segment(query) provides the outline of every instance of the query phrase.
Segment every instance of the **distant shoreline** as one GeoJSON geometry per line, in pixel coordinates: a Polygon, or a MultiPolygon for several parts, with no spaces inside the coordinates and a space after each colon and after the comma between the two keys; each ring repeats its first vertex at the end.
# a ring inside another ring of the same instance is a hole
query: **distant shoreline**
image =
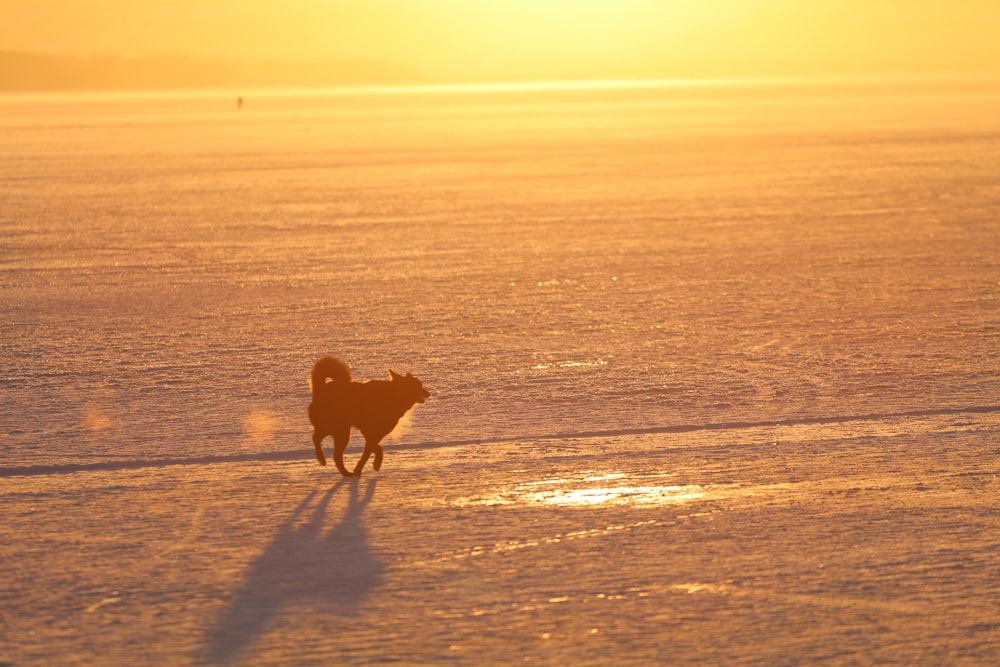
{"type": "Polygon", "coordinates": [[[423,82],[423,75],[415,69],[385,61],[361,59],[306,62],[270,62],[248,63],[174,55],[153,56],[137,59],[124,58],[116,55],[96,54],[87,57],[30,53],[13,51],[0,51],[0,93],[124,91],[229,88],[310,87],[410,84],[423,82]]]}

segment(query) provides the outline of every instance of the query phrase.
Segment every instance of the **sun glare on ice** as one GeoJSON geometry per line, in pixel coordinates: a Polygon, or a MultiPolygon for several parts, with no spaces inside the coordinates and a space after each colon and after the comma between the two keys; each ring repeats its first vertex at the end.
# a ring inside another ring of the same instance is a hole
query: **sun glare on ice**
{"type": "Polygon", "coordinates": [[[603,504],[631,504],[639,506],[649,506],[679,504],[702,498],[704,494],[698,485],[684,486],[626,486],[577,489],[560,489],[527,495],[526,499],[529,504],[540,504],[562,506],[587,506],[603,504]]]}
{"type": "Polygon", "coordinates": [[[487,496],[460,499],[455,503],[467,506],[527,504],[536,506],[583,507],[599,505],[629,505],[645,507],[682,504],[704,498],[707,491],[699,485],[623,484],[608,484],[620,480],[625,481],[628,476],[624,473],[610,473],[599,475],[588,475],[580,479],[564,478],[555,478],[517,484],[487,496]]]}

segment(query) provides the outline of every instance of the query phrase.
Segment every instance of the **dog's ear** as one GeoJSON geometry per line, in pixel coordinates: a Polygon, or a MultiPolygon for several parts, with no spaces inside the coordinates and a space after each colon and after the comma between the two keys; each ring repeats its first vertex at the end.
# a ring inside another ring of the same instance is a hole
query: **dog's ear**
{"type": "Polygon", "coordinates": [[[407,372],[409,373],[406,374],[406,378],[410,379],[414,378],[413,377],[412,373],[407,372]]]}
{"type": "Polygon", "coordinates": [[[400,378],[402,377],[393,371],[394,370],[389,369],[389,373],[392,380],[402,379],[400,378]]]}

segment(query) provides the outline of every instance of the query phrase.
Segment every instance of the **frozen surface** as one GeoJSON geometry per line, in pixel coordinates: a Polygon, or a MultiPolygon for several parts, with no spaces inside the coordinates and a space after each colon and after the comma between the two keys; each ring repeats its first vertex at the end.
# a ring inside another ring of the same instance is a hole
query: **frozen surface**
{"type": "Polygon", "coordinates": [[[0,623],[4,629],[3,659],[13,665],[164,664],[314,665],[362,663],[441,664],[864,664],[989,665],[1000,660],[1000,572],[997,459],[999,415],[989,413],[817,425],[423,447],[390,448],[381,473],[341,482],[311,461],[203,463],[3,478],[1,539],[5,566],[0,623]]]}
{"type": "Polygon", "coordinates": [[[1000,94],[990,87],[756,85],[605,90],[397,94],[249,94],[240,113],[234,95],[0,97],[0,560],[0,664],[274,664],[547,662],[553,664],[625,662],[996,664],[1000,659],[1000,529],[997,509],[1000,400],[1000,94]],[[383,472],[345,483],[310,459],[306,376],[315,358],[341,355],[362,379],[413,371],[433,393],[388,447],[383,472]]]}

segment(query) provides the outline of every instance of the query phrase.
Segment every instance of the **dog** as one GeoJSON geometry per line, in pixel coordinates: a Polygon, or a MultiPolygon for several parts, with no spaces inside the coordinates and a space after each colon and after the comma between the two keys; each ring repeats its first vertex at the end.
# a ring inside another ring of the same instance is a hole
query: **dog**
{"type": "Polygon", "coordinates": [[[416,404],[423,403],[430,395],[420,380],[408,372],[404,377],[390,370],[390,380],[371,380],[363,383],[354,381],[349,367],[341,360],[327,355],[316,362],[310,376],[311,402],[307,410],[314,430],[313,439],[316,457],[320,465],[326,465],[322,442],[327,435],[332,436],[334,441],[334,463],[344,477],[359,477],[370,456],[374,455],[373,467],[376,471],[380,469],[383,457],[381,442],[396,426],[401,417],[416,404]],[[352,473],[345,468],[343,459],[351,434],[351,427],[358,428],[365,440],[365,448],[352,473]]]}

